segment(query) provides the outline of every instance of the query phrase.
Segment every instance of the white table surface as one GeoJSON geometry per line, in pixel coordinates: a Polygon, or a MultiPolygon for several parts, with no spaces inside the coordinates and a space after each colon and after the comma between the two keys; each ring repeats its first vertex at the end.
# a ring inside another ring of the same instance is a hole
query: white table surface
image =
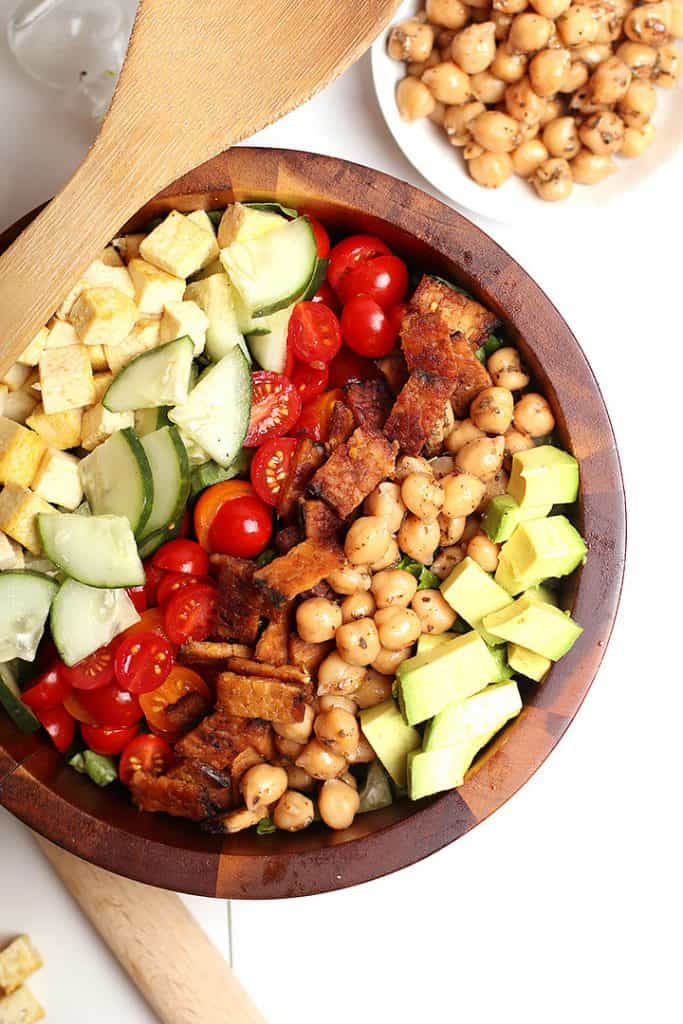
{"type": "MultiPolygon", "coordinates": [[[[238,973],[271,1024],[328,1024],[468,1020],[530,1024],[606,1021],[670,1023],[681,1020],[680,973],[681,861],[679,724],[681,720],[680,592],[681,414],[680,242],[682,225],[680,192],[671,174],[656,201],[644,208],[634,193],[630,221],[616,220],[606,208],[598,221],[577,221],[554,238],[537,229],[482,224],[541,284],[565,315],[584,347],[602,386],[619,440],[629,498],[630,559],[620,616],[600,674],[579,716],[554,754],[522,791],[493,817],[450,848],[401,873],[355,889],[305,900],[232,904],[232,955],[238,973]]],[[[147,1024],[153,1017],[50,873],[25,829],[0,810],[0,939],[26,929],[45,953],[46,966],[33,983],[54,1024],[147,1024]]],[[[93,128],[62,110],[60,98],[23,78],[0,40],[0,227],[53,193],[80,160],[93,128]]],[[[257,137],[260,144],[309,149],[354,159],[424,187],[388,137],[373,97],[367,57],[322,95],[257,137]]],[[[190,909],[228,956],[228,907],[223,902],[193,898],[190,909]]],[[[0,0],[0,16],[11,10],[13,0],[0,0]]]]}

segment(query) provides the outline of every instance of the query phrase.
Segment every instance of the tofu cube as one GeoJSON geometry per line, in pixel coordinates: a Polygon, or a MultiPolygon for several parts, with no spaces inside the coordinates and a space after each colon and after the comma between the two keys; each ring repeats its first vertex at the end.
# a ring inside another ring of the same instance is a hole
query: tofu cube
{"type": "Polygon", "coordinates": [[[56,319],[52,321],[49,326],[48,335],[45,346],[46,349],[70,347],[79,344],[79,338],[73,325],[63,320],[56,319]]]}
{"type": "Polygon", "coordinates": [[[7,995],[19,988],[30,975],[43,966],[42,958],[31,942],[28,935],[20,935],[0,952],[0,993],[7,995]]]}
{"type": "Polygon", "coordinates": [[[139,257],[140,246],[146,235],[143,233],[134,233],[116,238],[112,243],[114,248],[120,255],[127,265],[131,260],[139,257]]]}
{"type": "Polygon", "coordinates": [[[31,388],[24,388],[14,392],[9,392],[5,398],[4,405],[2,412],[3,416],[18,423],[25,423],[32,413],[39,401],[39,393],[31,388]]]}
{"type": "Polygon", "coordinates": [[[26,421],[26,425],[42,437],[48,447],[64,450],[80,445],[83,410],[79,408],[51,414],[45,413],[43,405],[39,404],[26,421]]]}
{"type": "Polygon", "coordinates": [[[14,483],[26,487],[31,484],[46,449],[46,444],[40,436],[31,430],[3,416],[0,420],[0,484],[14,483]]]}
{"type": "Polygon", "coordinates": [[[79,345],[61,349],[45,350],[41,356],[39,364],[42,401],[45,412],[49,414],[92,405],[95,400],[95,391],[91,366],[87,346],[79,345]]]}
{"type": "Polygon", "coordinates": [[[76,301],[83,291],[90,288],[105,287],[115,288],[132,298],[134,294],[134,288],[129,274],[116,250],[111,246],[104,250],[100,257],[89,266],[73,287],[56,312],[57,318],[67,320],[76,301]]]}
{"type": "Polygon", "coordinates": [[[141,242],[140,255],[147,261],[177,277],[186,278],[200,269],[215,258],[216,241],[214,236],[179,212],[174,210],[141,242]]]}
{"type": "Polygon", "coordinates": [[[113,373],[117,373],[135,357],[159,345],[160,329],[160,319],[156,317],[142,317],[134,326],[127,338],[119,345],[110,347],[105,345],[105,353],[108,365],[113,373]]]}
{"type": "Polygon", "coordinates": [[[0,378],[0,384],[5,384],[11,392],[21,389],[25,384],[31,372],[29,367],[20,363],[14,363],[0,378]]]}
{"type": "Polygon", "coordinates": [[[0,1024],[35,1024],[45,1018],[45,1011],[28,987],[22,986],[0,1001],[0,1024]]]}
{"type": "Polygon", "coordinates": [[[88,354],[93,372],[104,371],[108,371],[109,367],[104,346],[100,345],[92,345],[88,347],[88,354]]]}
{"type": "Polygon", "coordinates": [[[192,339],[194,346],[194,355],[198,356],[204,351],[206,340],[206,333],[209,326],[209,319],[201,308],[193,300],[167,304],[164,308],[160,328],[160,342],[164,343],[187,335],[192,339]]]}
{"type": "Polygon", "coordinates": [[[94,374],[94,379],[96,402],[101,402],[103,397],[111,383],[114,377],[113,373],[107,372],[94,374]]]}
{"type": "Polygon", "coordinates": [[[83,499],[83,489],[81,483],[79,471],[79,459],[75,456],[56,449],[48,449],[45,453],[32,484],[32,490],[46,501],[71,511],[77,508],[83,499]]]}
{"type": "Polygon", "coordinates": [[[9,482],[0,493],[0,529],[33,554],[40,554],[42,549],[37,527],[37,515],[41,513],[52,513],[56,510],[40,497],[27,488],[9,482]]]}
{"type": "Polygon", "coordinates": [[[134,412],[114,413],[104,408],[99,402],[83,414],[81,446],[89,451],[93,450],[115,432],[125,428],[134,426],[134,412]]]}
{"type": "Polygon", "coordinates": [[[25,562],[22,548],[12,539],[0,531],[0,571],[22,570],[25,566],[25,562]]]}
{"type": "Polygon", "coordinates": [[[129,334],[138,317],[138,310],[132,298],[113,287],[95,287],[84,290],[74,304],[69,316],[81,342],[86,345],[101,345],[113,346],[123,341],[129,334]]]}
{"type": "Polygon", "coordinates": [[[161,315],[164,305],[170,302],[182,301],[185,289],[185,279],[174,276],[142,259],[134,258],[127,266],[135,287],[135,300],[141,314],[161,315]]]}
{"type": "Polygon", "coordinates": [[[191,213],[187,215],[187,219],[202,229],[208,232],[213,240],[210,256],[206,258],[202,265],[202,269],[219,258],[220,249],[216,237],[216,230],[206,211],[200,210],[191,213]]]}
{"type": "Polygon", "coordinates": [[[18,362],[30,367],[37,366],[41,352],[45,348],[49,333],[48,327],[42,327],[20,356],[18,362]]]}

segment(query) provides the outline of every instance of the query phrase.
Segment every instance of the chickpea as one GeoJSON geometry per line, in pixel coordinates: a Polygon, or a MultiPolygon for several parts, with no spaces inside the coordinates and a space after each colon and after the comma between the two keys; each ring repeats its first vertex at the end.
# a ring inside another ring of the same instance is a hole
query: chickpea
{"type": "Polygon", "coordinates": [[[401,569],[394,569],[377,573],[373,578],[372,589],[378,610],[392,606],[407,607],[412,599],[417,589],[417,581],[411,573],[401,569]]]}
{"type": "Polygon", "coordinates": [[[426,0],[426,12],[428,20],[431,24],[444,27],[448,29],[457,30],[466,25],[469,15],[469,7],[460,0],[426,0]]]}
{"type": "Polygon", "coordinates": [[[422,82],[429,90],[434,99],[448,105],[455,104],[462,104],[471,98],[471,89],[468,75],[452,61],[445,61],[427,70],[422,77],[422,82]]]}
{"type": "Polygon", "coordinates": [[[498,386],[492,386],[484,389],[474,398],[470,406],[470,418],[475,425],[487,433],[492,434],[504,434],[511,422],[514,402],[512,394],[509,389],[498,386]]]}
{"type": "Polygon", "coordinates": [[[593,114],[580,126],[578,133],[582,143],[593,152],[599,155],[609,155],[620,151],[623,142],[624,124],[618,115],[610,111],[606,111],[593,114]]]}
{"type": "Polygon", "coordinates": [[[449,455],[444,455],[430,460],[430,466],[435,479],[441,480],[453,473],[455,466],[455,462],[453,457],[449,455]]]}
{"type": "Polygon", "coordinates": [[[459,32],[454,38],[451,49],[453,59],[460,68],[468,74],[477,74],[486,70],[491,64],[494,58],[496,50],[495,37],[495,25],[493,21],[486,21],[481,24],[473,24],[459,32]]]}
{"type": "Polygon", "coordinates": [[[388,676],[393,676],[401,663],[412,656],[412,647],[407,647],[400,651],[393,651],[383,648],[378,656],[372,664],[372,668],[381,674],[388,676]]]}
{"type": "Polygon", "coordinates": [[[469,126],[473,139],[486,150],[492,153],[498,154],[509,153],[519,144],[519,125],[513,118],[497,110],[487,110],[471,121],[469,126]]]}
{"type": "Polygon", "coordinates": [[[416,19],[410,18],[394,26],[390,34],[388,44],[388,53],[393,59],[403,61],[426,61],[430,54],[434,43],[434,31],[431,25],[420,22],[416,19]]]}
{"type": "Polygon", "coordinates": [[[312,730],[314,717],[312,708],[308,705],[304,706],[304,719],[300,722],[281,722],[275,721],[272,723],[274,731],[280,736],[288,740],[302,744],[308,740],[312,730]]]}
{"type": "Polygon", "coordinates": [[[501,187],[513,174],[513,168],[510,156],[506,153],[492,153],[486,151],[470,155],[469,160],[466,150],[464,156],[468,161],[468,170],[471,177],[481,186],[492,189],[501,187]]]}
{"type": "Polygon", "coordinates": [[[518,82],[510,85],[506,88],[505,101],[506,109],[509,114],[524,125],[534,125],[540,122],[544,112],[546,101],[534,92],[528,78],[525,77],[518,82]]]}
{"type": "Polygon", "coordinates": [[[273,813],[273,821],[278,829],[291,832],[302,830],[310,826],[314,819],[314,806],[312,801],[301,793],[291,789],[286,791],[280,799],[273,813]]]}
{"type": "Polygon", "coordinates": [[[444,515],[449,518],[463,518],[471,514],[478,506],[485,489],[483,482],[477,477],[469,473],[460,472],[455,473],[444,479],[444,515]]]}
{"type": "Polygon", "coordinates": [[[648,123],[656,107],[657,100],[655,88],[649,81],[634,80],[628,90],[618,104],[618,111],[622,120],[627,127],[642,128],[648,123]]]}
{"type": "Polygon", "coordinates": [[[397,108],[402,119],[407,122],[412,122],[429,116],[434,110],[436,101],[425,84],[421,80],[408,76],[398,83],[396,93],[397,108]]]}
{"type": "Polygon", "coordinates": [[[399,531],[398,541],[400,549],[411,558],[424,564],[429,565],[433,559],[435,551],[439,543],[440,530],[436,520],[424,521],[411,514],[405,519],[399,531]]]}
{"type": "Polygon", "coordinates": [[[340,708],[334,708],[320,713],[316,718],[314,728],[317,739],[326,747],[334,753],[344,758],[355,751],[361,736],[356,716],[340,708]]]}
{"type": "Polygon", "coordinates": [[[528,54],[542,50],[546,47],[551,36],[553,28],[552,21],[536,13],[526,12],[515,16],[511,26],[507,42],[511,52],[528,54]]]}
{"type": "Polygon", "coordinates": [[[268,815],[268,810],[266,806],[260,806],[252,810],[245,808],[238,808],[223,815],[220,818],[224,831],[230,834],[234,834],[252,827],[268,815]]]}
{"type": "Polygon", "coordinates": [[[536,139],[540,133],[540,122],[532,125],[528,125],[520,124],[520,143],[536,139]]]}
{"type": "Polygon", "coordinates": [[[479,533],[482,532],[481,522],[478,516],[472,516],[468,518],[462,540],[463,545],[466,547],[470,540],[479,533]]]}
{"type": "Polygon", "coordinates": [[[337,694],[328,694],[317,698],[316,705],[319,712],[328,711],[334,708],[339,708],[353,715],[356,715],[358,708],[355,696],[349,697],[337,694]]]}
{"type": "Polygon", "coordinates": [[[585,4],[573,4],[558,17],[556,24],[559,36],[564,46],[573,47],[595,42],[598,34],[598,22],[589,6],[585,4]]]}
{"type": "Polygon", "coordinates": [[[348,595],[354,594],[360,590],[370,590],[371,578],[369,573],[366,568],[347,565],[341,569],[334,571],[327,579],[328,583],[337,594],[348,595]]]}
{"type": "Polygon", "coordinates": [[[681,73],[681,63],[680,54],[675,45],[667,45],[660,48],[658,52],[656,61],[652,75],[652,79],[659,87],[670,89],[674,87],[681,73]]]}
{"type": "Polygon", "coordinates": [[[470,126],[472,121],[487,109],[482,102],[471,102],[460,106],[452,106],[447,109],[444,121],[444,127],[447,137],[453,146],[463,146],[470,141],[470,126]]]}
{"type": "Polygon", "coordinates": [[[504,436],[505,444],[505,453],[510,456],[522,451],[535,447],[533,440],[525,433],[515,428],[510,428],[504,436]]]}
{"type": "Polygon", "coordinates": [[[506,493],[509,480],[509,476],[506,469],[502,468],[499,472],[486,483],[486,490],[481,503],[480,502],[479,510],[485,509],[491,499],[498,495],[506,493]]]}
{"type": "Polygon", "coordinates": [[[554,157],[563,157],[569,161],[581,150],[581,144],[579,140],[575,119],[569,115],[549,122],[543,130],[543,142],[549,153],[554,157]]]}
{"type": "Polygon", "coordinates": [[[537,13],[552,20],[555,20],[570,7],[571,0],[531,0],[531,5],[537,13]]]}
{"type": "Polygon", "coordinates": [[[342,602],[341,607],[342,622],[346,623],[372,616],[376,610],[375,601],[371,593],[367,591],[361,591],[355,594],[350,595],[342,602]]]}
{"type": "Polygon", "coordinates": [[[673,18],[672,4],[667,0],[662,0],[657,3],[647,3],[631,9],[625,17],[623,25],[623,32],[631,40],[653,46],[659,46],[669,41],[673,18]]]}
{"type": "Polygon", "coordinates": [[[247,770],[242,778],[240,786],[247,809],[251,811],[262,805],[267,806],[278,801],[287,789],[287,773],[283,768],[265,764],[259,764],[247,770]]]}
{"type": "Polygon", "coordinates": [[[634,78],[643,79],[649,79],[657,58],[657,52],[652,46],[627,40],[620,44],[616,51],[616,56],[625,63],[630,69],[634,78]]]}
{"type": "Polygon", "coordinates": [[[485,481],[492,478],[498,472],[502,465],[504,450],[504,441],[502,435],[492,438],[484,437],[471,441],[458,452],[456,459],[456,464],[459,469],[478,477],[485,481]]]}
{"type": "Polygon", "coordinates": [[[620,156],[631,158],[641,156],[652,142],[655,136],[655,127],[651,122],[640,128],[632,128],[628,127],[625,129],[623,146],[620,152],[620,156]]]}
{"type": "Polygon", "coordinates": [[[314,785],[314,780],[307,772],[293,764],[287,764],[283,766],[287,775],[288,783],[287,789],[295,789],[305,791],[313,789],[314,785]]]}
{"type": "Polygon", "coordinates": [[[484,104],[495,104],[501,102],[504,96],[505,87],[505,83],[493,75],[488,69],[471,77],[471,85],[473,94],[477,100],[484,104]]]}
{"type": "Polygon", "coordinates": [[[491,73],[497,78],[508,84],[513,84],[523,79],[527,69],[528,57],[524,54],[510,52],[507,42],[498,46],[495,57],[490,68],[491,73]]]}
{"type": "Polygon", "coordinates": [[[293,760],[299,755],[305,744],[294,741],[276,735],[274,740],[276,749],[283,757],[293,760]]]}
{"type": "Polygon", "coordinates": [[[496,386],[510,391],[521,390],[529,384],[530,378],[528,373],[521,363],[518,350],[511,346],[506,346],[499,349],[490,356],[487,362],[487,368],[496,386]]]}
{"type": "Polygon", "coordinates": [[[439,590],[424,589],[417,592],[411,603],[411,607],[418,617],[421,623],[422,632],[427,634],[438,635],[448,631],[453,625],[457,618],[456,613],[445,599],[439,590]]]}
{"type": "Polygon", "coordinates": [[[493,0],[493,9],[502,13],[512,15],[516,15],[527,9],[528,5],[528,0],[493,0]]]}
{"type": "Polygon", "coordinates": [[[370,564],[384,555],[391,539],[391,534],[386,519],[380,516],[365,516],[358,519],[351,525],[345,540],[345,553],[348,560],[352,565],[365,565],[370,564]]]}
{"type": "Polygon", "coordinates": [[[348,828],[352,823],[359,807],[360,799],[356,790],[341,780],[335,779],[324,783],[318,796],[318,808],[322,819],[327,826],[335,830],[342,830],[348,828]]]}
{"type": "Polygon", "coordinates": [[[465,145],[463,149],[463,156],[466,162],[468,162],[482,156],[485,152],[483,148],[478,144],[471,141],[465,145]]]}
{"type": "Polygon", "coordinates": [[[358,666],[366,666],[372,663],[379,652],[380,644],[375,625],[371,618],[363,618],[346,623],[340,626],[335,637],[338,653],[348,664],[358,666]]]}
{"type": "Polygon", "coordinates": [[[572,180],[571,169],[567,161],[562,158],[551,158],[540,165],[530,179],[539,196],[546,201],[558,201],[568,198],[572,190],[572,180]]]}
{"type": "Polygon", "coordinates": [[[498,42],[503,42],[508,38],[509,31],[514,15],[494,10],[491,11],[491,17],[495,26],[495,37],[498,42]]]}
{"type": "Polygon", "coordinates": [[[529,80],[535,93],[544,98],[549,98],[555,95],[562,87],[571,66],[571,55],[569,50],[563,48],[542,50],[533,57],[529,66],[529,80]]]}
{"type": "Polygon", "coordinates": [[[579,61],[573,61],[570,66],[564,80],[560,91],[564,93],[573,93],[587,84],[589,77],[589,71],[587,66],[583,63],[579,61]]]}
{"type": "MultiPolygon", "coordinates": [[[[354,694],[354,700],[360,710],[371,707],[383,702],[391,697],[393,681],[391,676],[382,674],[373,668],[368,668],[366,672],[364,682],[354,694]]],[[[391,652],[392,656],[398,652],[391,652]]]]}
{"type": "Polygon", "coordinates": [[[572,48],[572,55],[575,60],[578,60],[587,65],[590,70],[595,70],[600,65],[612,57],[612,49],[610,45],[596,42],[594,43],[572,48]]]}
{"type": "Polygon", "coordinates": [[[466,517],[462,516],[458,516],[450,517],[443,513],[439,518],[439,522],[440,534],[439,543],[441,547],[448,546],[457,543],[463,535],[466,525],[466,517]]]}
{"type": "MultiPolygon", "coordinates": [[[[611,105],[620,101],[626,96],[631,85],[632,73],[627,64],[615,57],[611,57],[599,65],[593,73],[589,82],[589,87],[593,102],[607,105],[611,105]]],[[[635,83],[643,86],[648,83],[635,83]]]]}
{"type": "Polygon", "coordinates": [[[542,142],[537,139],[529,139],[521,144],[511,155],[515,173],[522,177],[529,177],[544,160],[549,156],[548,152],[542,142]]]}
{"type": "Polygon", "coordinates": [[[475,561],[487,572],[492,573],[496,571],[499,559],[500,545],[494,543],[484,534],[478,534],[469,541],[467,548],[467,555],[475,561]]]}
{"type": "Polygon", "coordinates": [[[533,438],[544,436],[549,434],[555,429],[555,420],[549,404],[542,395],[535,393],[526,393],[516,404],[514,408],[514,424],[517,429],[533,438]]]}
{"type": "Polygon", "coordinates": [[[399,485],[389,481],[382,481],[365,500],[363,509],[366,514],[372,516],[380,516],[386,518],[390,533],[396,532],[399,528],[406,510],[402,500],[399,485]]]}
{"type": "Polygon", "coordinates": [[[333,652],[324,659],[318,670],[318,695],[334,694],[351,695],[360,685],[363,679],[363,667],[356,665],[351,665],[342,658],[338,652],[333,652]]]}
{"type": "Polygon", "coordinates": [[[599,183],[617,170],[616,165],[611,157],[598,155],[583,147],[576,156],[572,159],[570,164],[574,181],[580,184],[589,185],[594,185],[599,183]]]}
{"type": "Polygon", "coordinates": [[[430,121],[440,127],[443,127],[443,122],[447,108],[444,104],[437,102],[433,111],[429,116],[430,121]]]}
{"type": "Polygon", "coordinates": [[[417,78],[421,78],[422,74],[429,68],[434,66],[439,63],[441,59],[438,51],[434,48],[427,59],[423,61],[416,61],[408,63],[406,69],[408,75],[417,78]]]}
{"type": "Polygon", "coordinates": [[[436,518],[443,504],[443,491],[441,485],[429,474],[414,473],[407,476],[403,481],[401,487],[401,496],[405,505],[410,512],[422,519],[429,520],[436,518]]]}
{"type": "MultiPolygon", "coordinates": [[[[361,731],[358,745],[354,751],[347,756],[347,760],[349,764],[370,763],[376,760],[377,756],[374,750],[362,732],[361,731]]],[[[349,774],[349,778],[353,780],[353,784],[345,776],[341,777],[357,788],[356,782],[353,776],[349,774]]]]}
{"type": "Polygon", "coordinates": [[[672,36],[677,39],[683,39],[683,0],[672,0],[672,14],[670,30],[672,36]]]}
{"type": "Polygon", "coordinates": [[[346,770],[346,762],[345,758],[335,753],[322,744],[317,738],[313,738],[308,743],[295,761],[296,766],[304,769],[315,779],[322,780],[336,778],[346,770]]]}
{"type": "Polygon", "coordinates": [[[453,568],[461,562],[465,556],[465,551],[461,546],[456,544],[442,549],[437,556],[431,567],[431,571],[441,580],[445,580],[450,574],[453,568]]]}
{"type": "Polygon", "coordinates": [[[341,608],[331,600],[324,598],[311,598],[302,602],[296,610],[296,621],[298,633],[303,640],[309,643],[321,643],[334,638],[336,630],[341,625],[342,619],[341,608]]]}
{"type": "Polygon", "coordinates": [[[397,541],[392,537],[386,550],[385,554],[370,565],[370,570],[375,573],[396,565],[400,561],[401,555],[397,541]]]}
{"type": "Polygon", "coordinates": [[[420,456],[401,455],[397,462],[394,477],[396,481],[401,482],[411,473],[424,473],[429,474],[431,470],[428,460],[420,456]]]}
{"type": "Polygon", "coordinates": [[[421,632],[421,623],[415,612],[403,607],[392,606],[378,610],[375,616],[375,622],[382,648],[395,651],[402,650],[415,643],[421,632]]]}

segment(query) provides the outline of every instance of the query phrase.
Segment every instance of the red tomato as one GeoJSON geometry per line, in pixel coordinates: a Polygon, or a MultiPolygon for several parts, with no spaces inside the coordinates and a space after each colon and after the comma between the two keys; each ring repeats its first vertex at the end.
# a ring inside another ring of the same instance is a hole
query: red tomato
{"type": "Polygon", "coordinates": [[[132,588],[127,588],[127,593],[138,613],[141,613],[145,611],[147,607],[147,600],[146,585],[132,588]]]}
{"type": "Polygon", "coordinates": [[[253,486],[259,498],[268,505],[276,506],[282,486],[287,477],[292,458],[297,442],[295,438],[284,437],[272,439],[261,446],[256,452],[251,464],[251,478],[253,486]]]}
{"type": "Polygon", "coordinates": [[[256,497],[242,497],[223,505],[217,514],[211,527],[209,539],[212,551],[247,558],[255,557],[267,547],[272,535],[272,512],[268,505],[256,497]]]}
{"type": "Polygon", "coordinates": [[[158,587],[165,574],[164,571],[154,565],[151,558],[142,564],[144,564],[146,582],[145,585],[145,593],[148,606],[154,606],[157,602],[157,595],[158,587]]]}
{"type": "Polygon", "coordinates": [[[164,638],[153,632],[146,632],[122,640],[116,653],[115,664],[116,680],[121,688],[135,694],[147,692],[157,688],[164,682],[171,670],[175,661],[171,644],[164,638]]]}
{"type": "Polygon", "coordinates": [[[346,304],[353,297],[362,294],[369,295],[386,311],[404,299],[408,290],[409,280],[407,267],[404,262],[392,254],[387,254],[362,262],[343,276],[338,287],[338,293],[342,303],[346,304]]]}
{"type": "Polygon", "coordinates": [[[389,247],[381,239],[368,235],[359,234],[350,236],[343,240],[333,247],[330,253],[330,264],[328,270],[328,279],[332,288],[339,294],[339,285],[346,274],[363,262],[385,255],[391,255],[389,247]]]}
{"type": "Polygon", "coordinates": [[[342,392],[338,389],[324,393],[306,404],[304,408],[294,431],[296,435],[308,437],[315,441],[324,441],[328,438],[330,417],[335,403],[343,397],[342,392]]]}
{"type": "Polygon", "coordinates": [[[106,755],[113,755],[118,754],[135,738],[137,731],[137,726],[121,728],[100,727],[81,724],[81,732],[83,740],[88,748],[97,754],[106,755]]]}
{"type": "Polygon", "coordinates": [[[346,304],[342,313],[342,330],[345,342],[353,351],[362,356],[376,358],[386,355],[393,349],[397,339],[397,334],[390,319],[375,300],[365,295],[359,295],[354,297],[346,304]]]}
{"type": "Polygon", "coordinates": [[[112,728],[121,728],[134,725],[141,719],[142,713],[137,696],[119,688],[115,682],[105,688],[79,694],[79,700],[86,712],[92,716],[96,725],[112,728]]]}
{"type": "Polygon", "coordinates": [[[238,497],[255,494],[253,486],[247,481],[233,479],[216,484],[206,489],[200,497],[195,507],[194,516],[194,526],[200,544],[206,550],[210,550],[209,539],[209,530],[220,507],[226,502],[238,497]]]}
{"type": "Polygon", "coordinates": [[[65,679],[62,673],[60,664],[56,663],[34,681],[32,686],[21,695],[22,702],[35,711],[45,711],[53,709],[62,704],[71,691],[71,687],[65,679]]]}
{"type": "Polygon", "coordinates": [[[166,637],[163,611],[160,607],[148,608],[141,616],[140,620],[122,633],[117,639],[119,642],[131,636],[138,635],[142,633],[152,632],[164,637],[166,637]]]}
{"type": "Polygon", "coordinates": [[[314,234],[317,248],[317,254],[320,259],[328,258],[330,252],[330,241],[328,233],[322,224],[314,217],[306,215],[314,234]]]}
{"type": "Polygon", "coordinates": [[[71,691],[67,696],[63,702],[63,707],[76,721],[90,725],[96,725],[94,717],[85,709],[75,691],[71,691]]]}
{"type": "Polygon", "coordinates": [[[153,558],[153,565],[161,570],[204,576],[209,574],[209,560],[206,551],[196,542],[182,538],[178,538],[168,542],[158,549],[153,558]]]}
{"type": "Polygon", "coordinates": [[[59,706],[49,710],[37,711],[36,716],[49,735],[55,747],[64,755],[71,746],[75,737],[75,722],[73,718],[63,707],[59,706]]]}
{"type": "Polygon", "coordinates": [[[252,375],[252,405],[249,429],[244,442],[245,447],[257,447],[265,441],[285,434],[298,418],[301,411],[301,399],[288,377],[269,371],[255,371],[252,375]]]}
{"type": "Polygon", "coordinates": [[[327,389],[329,374],[328,368],[324,362],[314,362],[310,364],[301,363],[297,365],[292,376],[292,382],[299,392],[303,404],[319,395],[327,389]]]}
{"type": "Polygon", "coordinates": [[[187,507],[184,512],[180,527],[178,533],[178,537],[185,538],[189,536],[191,525],[191,519],[189,510],[187,507]]]}
{"type": "Polygon", "coordinates": [[[339,300],[327,281],[323,281],[318,290],[314,295],[311,301],[315,303],[321,303],[327,306],[338,315],[340,308],[339,300]]]}
{"type": "Polygon", "coordinates": [[[375,363],[358,355],[347,347],[344,347],[329,365],[329,387],[334,388],[340,388],[352,381],[377,380],[382,379],[382,375],[375,363]]]}
{"type": "Polygon", "coordinates": [[[342,343],[341,330],[338,318],[325,304],[305,301],[296,304],[289,320],[288,333],[288,342],[296,358],[305,363],[310,363],[315,361],[328,362],[338,353],[342,343]]]}
{"type": "Polygon", "coordinates": [[[178,726],[177,720],[168,712],[183,698],[193,693],[199,694],[208,702],[211,696],[208,686],[197,673],[183,665],[176,665],[165,682],[157,690],[141,695],[140,702],[146,718],[151,728],[167,734],[176,733],[178,726]]]}
{"type": "Polygon", "coordinates": [[[70,686],[81,691],[97,690],[110,684],[114,678],[114,644],[109,644],[108,646],[102,647],[86,658],[71,667],[63,666],[62,671],[63,677],[70,686]]]}
{"type": "Polygon", "coordinates": [[[202,576],[198,576],[182,573],[168,573],[158,588],[158,601],[160,606],[164,606],[173,594],[187,586],[197,583],[205,583],[209,585],[214,585],[210,577],[202,576]]]}
{"type": "MultiPolygon", "coordinates": [[[[216,588],[206,584],[193,584],[192,586],[182,589],[172,596],[165,607],[165,619],[167,635],[172,642],[179,645],[190,639],[201,641],[206,639],[210,631],[216,603],[216,588]]],[[[223,508],[230,508],[235,502],[231,502],[223,508]]],[[[235,499],[238,501],[255,499],[235,499]]]]}
{"type": "Polygon", "coordinates": [[[172,764],[174,756],[170,745],[160,737],[149,734],[141,734],[132,739],[123,750],[119,764],[119,777],[124,784],[129,786],[133,777],[138,770],[143,770],[147,773],[157,776],[165,772],[172,764]]]}

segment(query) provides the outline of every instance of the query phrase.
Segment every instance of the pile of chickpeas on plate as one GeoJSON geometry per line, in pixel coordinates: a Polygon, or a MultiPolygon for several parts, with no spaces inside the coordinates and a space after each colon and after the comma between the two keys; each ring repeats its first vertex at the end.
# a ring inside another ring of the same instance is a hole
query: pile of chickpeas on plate
{"type": "Polygon", "coordinates": [[[443,128],[452,145],[461,148],[471,177],[484,188],[499,188],[515,173],[531,183],[542,200],[555,201],[569,198],[574,182],[594,186],[618,169],[613,156],[639,157],[656,137],[652,119],[657,100],[655,85],[672,89],[681,73],[681,56],[672,40],[683,38],[683,0],[666,0],[637,4],[630,0],[581,0],[426,0],[425,10],[393,27],[387,47],[391,57],[407,63],[407,75],[397,86],[397,103],[401,117],[408,122],[427,117],[443,128]]]}

